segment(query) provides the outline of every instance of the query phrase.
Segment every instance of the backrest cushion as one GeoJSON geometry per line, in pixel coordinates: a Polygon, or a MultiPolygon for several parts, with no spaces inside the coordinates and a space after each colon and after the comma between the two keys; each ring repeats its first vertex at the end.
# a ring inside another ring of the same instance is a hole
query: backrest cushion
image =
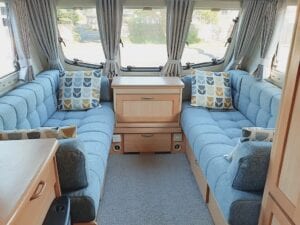
{"type": "Polygon", "coordinates": [[[55,90],[58,84],[58,71],[54,70],[44,72],[37,76],[35,80],[31,82],[18,87],[4,95],[4,96],[0,98],[0,130],[6,130],[23,129],[36,128],[42,126],[48,119],[56,111],[57,105],[56,94],[55,90]]]}
{"type": "Polygon", "coordinates": [[[243,76],[243,79],[241,81],[241,85],[238,102],[237,101],[236,108],[244,115],[253,123],[258,127],[273,128],[275,127],[280,103],[281,91],[282,90],[268,82],[264,81],[257,81],[251,76],[243,76]]]}

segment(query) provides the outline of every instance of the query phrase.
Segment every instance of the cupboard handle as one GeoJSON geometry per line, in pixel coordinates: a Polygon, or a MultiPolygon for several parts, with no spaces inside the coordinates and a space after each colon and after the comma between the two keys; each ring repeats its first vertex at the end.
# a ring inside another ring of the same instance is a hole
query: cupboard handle
{"type": "Polygon", "coordinates": [[[153,134],[141,134],[142,137],[147,137],[145,138],[153,137],[155,135],[153,134]]]}
{"type": "Polygon", "coordinates": [[[152,97],[141,97],[142,100],[151,100],[155,98],[152,97]]]}
{"type": "Polygon", "coordinates": [[[34,200],[38,198],[42,195],[45,188],[46,187],[46,183],[43,181],[42,181],[37,185],[37,189],[36,187],[34,194],[31,196],[30,201],[34,200]]]}

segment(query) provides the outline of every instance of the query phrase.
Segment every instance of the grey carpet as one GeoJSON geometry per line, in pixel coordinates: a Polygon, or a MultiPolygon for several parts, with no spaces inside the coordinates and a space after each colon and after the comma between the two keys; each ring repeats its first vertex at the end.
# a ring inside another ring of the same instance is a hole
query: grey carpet
{"type": "Polygon", "coordinates": [[[140,155],[111,155],[108,164],[104,194],[98,214],[98,220],[101,225],[212,225],[213,223],[207,208],[198,189],[188,162],[184,154],[142,154],[140,155]]]}

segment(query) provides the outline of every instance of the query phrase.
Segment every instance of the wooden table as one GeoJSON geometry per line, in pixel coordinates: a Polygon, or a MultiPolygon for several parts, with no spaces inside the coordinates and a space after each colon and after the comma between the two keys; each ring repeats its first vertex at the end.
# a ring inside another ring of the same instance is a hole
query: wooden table
{"type": "Polygon", "coordinates": [[[2,141],[0,143],[0,225],[41,225],[54,198],[59,197],[61,194],[57,170],[55,154],[58,147],[57,141],[54,139],[40,139],[36,140],[2,141]]]}

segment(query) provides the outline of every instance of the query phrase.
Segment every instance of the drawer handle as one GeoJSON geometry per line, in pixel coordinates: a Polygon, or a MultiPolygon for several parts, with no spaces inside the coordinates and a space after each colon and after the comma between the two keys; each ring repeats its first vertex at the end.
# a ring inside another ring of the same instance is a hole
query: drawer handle
{"type": "Polygon", "coordinates": [[[33,195],[31,196],[30,201],[34,200],[38,198],[42,195],[44,190],[46,186],[46,183],[43,181],[41,181],[38,185],[33,195]]]}
{"type": "Polygon", "coordinates": [[[142,100],[151,100],[155,98],[152,97],[141,97],[142,100]]]}
{"type": "Polygon", "coordinates": [[[142,137],[147,137],[145,138],[153,137],[155,135],[153,134],[141,134],[142,137]]]}

